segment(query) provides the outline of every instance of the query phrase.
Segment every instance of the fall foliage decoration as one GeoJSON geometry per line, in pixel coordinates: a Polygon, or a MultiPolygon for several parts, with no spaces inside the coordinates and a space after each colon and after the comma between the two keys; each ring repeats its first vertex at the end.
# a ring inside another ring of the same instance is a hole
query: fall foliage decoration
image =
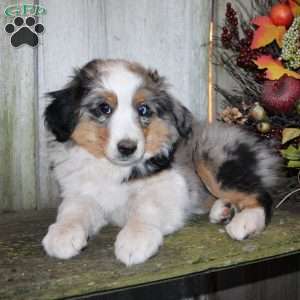
{"type": "Polygon", "coordinates": [[[286,30],[287,29],[283,26],[278,26],[274,24],[270,17],[266,16],[258,16],[251,21],[251,23],[258,26],[258,28],[254,33],[251,45],[251,49],[255,49],[263,47],[271,43],[275,40],[280,47],[282,44],[283,35],[285,34],[286,30]]]}
{"type": "Polygon", "coordinates": [[[220,116],[223,121],[228,124],[237,124],[242,125],[246,122],[247,118],[242,114],[238,108],[234,107],[229,107],[228,105],[220,114],[220,116]]]}
{"type": "Polygon", "coordinates": [[[216,37],[216,47],[214,55],[216,64],[222,67],[235,82],[235,88],[230,89],[217,84],[215,90],[224,98],[224,110],[218,115],[221,121],[239,126],[253,132],[262,138],[270,141],[270,147],[274,147],[284,159],[288,168],[293,169],[300,169],[300,0],[283,0],[279,1],[259,0],[250,0],[251,12],[242,5],[235,7],[229,2],[226,6],[225,16],[220,37],[216,37]]]}
{"type": "Polygon", "coordinates": [[[289,113],[293,111],[296,107],[296,103],[300,97],[300,79],[296,79],[285,75],[278,80],[266,80],[263,85],[262,96],[262,102],[265,107],[270,111],[280,113],[289,113]]]}
{"type": "Polygon", "coordinates": [[[272,6],[270,13],[270,17],[272,21],[275,25],[288,27],[290,26],[292,22],[294,17],[290,6],[286,4],[282,3],[277,3],[276,5],[272,6]]]}
{"type": "Polygon", "coordinates": [[[284,67],[282,63],[279,59],[275,59],[270,55],[263,55],[254,60],[254,63],[257,65],[258,69],[264,69],[265,71],[265,78],[271,80],[277,80],[281,78],[282,76],[287,75],[295,78],[300,79],[300,73],[295,72],[284,67]]]}
{"type": "Polygon", "coordinates": [[[296,69],[300,68],[300,16],[295,18],[293,22],[293,23],[289,29],[285,34],[283,38],[283,44],[281,58],[286,61],[287,66],[292,69],[296,69]]]}

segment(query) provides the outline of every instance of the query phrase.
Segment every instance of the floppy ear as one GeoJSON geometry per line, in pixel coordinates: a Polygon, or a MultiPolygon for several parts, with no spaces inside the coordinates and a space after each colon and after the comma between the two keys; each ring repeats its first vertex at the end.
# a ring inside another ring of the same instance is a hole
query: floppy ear
{"type": "Polygon", "coordinates": [[[74,85],[67,88],[49,93],[48,96],[54,100],[47,106],[44,114],[45,118],[45,122],[47,127],[54,135],[59,142],[64,142],[68,140],[72,133],[78,121],[79,115],[79,107],[80,99],[76,99],[76,94],[74,85]]]}
{"type": "Polygon", "coordinates": [[[181,137],[186,138],[190,135],[192,131],[192,127],[193,117],[190,111],[185,107],[178,101],[177,100],[173,100],[174,107],[173,108],[172,112],[175,122],[176,127],[181,137]]]}
{"type": "Polygon", "coordinates": [[[180,136],[184,138],[188,137],[192,130],[192,126],[193,118],[191,112],[178,101],[171,96],[167,91],[169,86],[164,77],[160,76],[157,70],[148,69],[147,73],[153,84],[154,84],[153,89],[158,92],[158,96],[155,102],[158,114],[162,117],[168,115],[173,121],[180,136]]]}
{"type": "Polygon", "coordinates": [[[165,92],[160,93],[159,97],[155,101],[157,111],[159,116],[163,118],[168,117],[175,126],[180,136],[184,138],[188,137],[192,131],[193,116],[192,116],[191,112],[178,101],[170,96],[167,92],[163,91],[165,92]]]}

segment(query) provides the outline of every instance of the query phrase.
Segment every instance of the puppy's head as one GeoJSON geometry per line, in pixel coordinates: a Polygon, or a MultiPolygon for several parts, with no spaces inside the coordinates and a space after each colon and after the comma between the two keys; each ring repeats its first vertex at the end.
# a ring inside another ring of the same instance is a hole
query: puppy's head
{"type": "Polygon", "coordinates": [[[141,65],[121,60],[93,60],[86,65],[76,73],[72,81],[62,90],[49,93],[52,101],[46,109],[45,114],[46,125],[60,143],[71,140],[98,158],[105,157],[115,164],[122,165],[129,165],[158,156],[168,157],[173,150],[174,146],[180,138],[187,138],[191,131],[192,118],[188,110],[170,96],[167,91],[167,87],[163,78],[155,71],[145,69],[141,65]]]}

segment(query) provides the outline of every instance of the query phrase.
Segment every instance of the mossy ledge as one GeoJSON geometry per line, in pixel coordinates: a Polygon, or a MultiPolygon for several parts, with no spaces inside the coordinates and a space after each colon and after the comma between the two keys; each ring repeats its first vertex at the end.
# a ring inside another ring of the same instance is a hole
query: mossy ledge
{"type": "Polygon", "coordinates": [[[277,210],[271,223],[261,235],[241,242],[231,240],[224,231],[224,226],[209,224],[206,217],[196,218],[181,230],[173,235],[166,237],[164,244],[157,255],[144,264],[127,268],[115,259],[113,247],[118,228],[107,227],[93,239],[89,241],[89,246],[76,258],[65,261],[47,257],[41,246],[41,240],[49,225],[55,219],[55,210],[38,211],[1,214],[0,219],[0,299],[53,299],[109,290],[171,278],[197,272],[201,272],[218,268],[225,268],[262,259],[268,259],[273,256],[282,255],[291,252],[300,251],[300,220],[299,215],[277,210]]]}

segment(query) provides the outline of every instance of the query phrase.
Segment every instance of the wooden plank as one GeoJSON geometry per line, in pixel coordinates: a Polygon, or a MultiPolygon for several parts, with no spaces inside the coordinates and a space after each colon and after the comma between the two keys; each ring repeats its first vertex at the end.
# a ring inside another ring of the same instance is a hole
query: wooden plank
{"type": "MultiPolygon", "coordinates": [[[[36,85],[34,72],[36,67],[36,50],[28,46],[21,46],[17,48],[12,47],[10,43],[10,37],[4,30],[5,24],[12,21],[12,18],[1,16],[0,21],[0,129],[0,210],[21,209],[36,208],[35,177],[35,106],[37,102],[35,91],[35,85],[36,85]]],[[[0,8],[1,14],[8,5],[15,4],[17,1],[9,0],[5,0],[0,2],[0,8]]]]}
{"type": "Polygon", "coordinates": [[[94,238],[89,240],[88,246],[78,257],[68,260],[60,260],[47,257],[41,246],[41,240],[55,217],[55,210],[44,210],[37,212],[27,212],[0,215],[0,299],[40,299],[61,299],[65,297],[82,295],[97,292],[101,295],[97,299],[178,299],[200,295],[205,299],[205,294],[214,299],[298,299],[299,291],[296,274],[291,274],[288,283],[288,277],[282,281],[278,277],[299,271],[300,227],[299,215],[277,210],[272,222],[262,234],[244,241],[235,241],[229,238],[222,229],[222,225],[210,224],[207,218],[197,217],[180,231],[165,238],[164,243],[157,254],[146,262],[129,268],[117,261],[114,255],[114,242],[119,229],[114,227],[106,227],[94,238]],[[250,265],[258,260],[269,260],[276,255],[290,255],[298,252],[297,258],[282,265],[270,263],[256,269],[250,265]],[[263,285],[250,288],[259,281],[263,285]],[[280,291],[280,281],[285,289],[280,291]],[[225,272],[229,267],[233,272],[225,272]],[[210,276],[211,271],[218,274],[210,276]],[[130,297],[121,297],[125,294],[130,297]]]}
{"type": "Polygon", "coordinates": [[[46,30],[41,39],[41,44],[38,49],[39,67],[38,71],[39,81],[38,89],[39,99],[39,136],[38,183],[40,199],[38,204],[40,208],[57,206],[57,189],[49,171],[49,166],[47,142],[48,136],[44,128],[43,113],[48,100],[43,96],[47,92],[61,88],[66,82],[71,74],[74,67],[79,67],[92,58],[123,58],[138,61],[147,66],[157,68],[161,74],[166,76],[172,85],[172,92],[186,105],[190,108],[199,119],[205,119],[207,111],[207,69],[208,65],[207,52],[210,1],[187,0],[150,0],[122,0],[67,0],[63,1],[55,0],[41,0],[40,4],[47,8],[47,15],[41,18],[41,22],[45,25],[46,30]]]}
{"type": "MultiPolygon", "coordinates": [[[[296,256],[289,256],[276,260],[263,261],[263,262],[256,264],[251,264],[244,267],[238,267],[231,270],[217,273],[210,284],[209,293],[206,300],[215,300],[220,299],[224,300],[239,299],[271,300],[294,299],[300,299],[299,279],[300,273],[300,255],[296,256]]],[[[197,297],[196,300],[202,300],[202,298],[197,297]]]]}

